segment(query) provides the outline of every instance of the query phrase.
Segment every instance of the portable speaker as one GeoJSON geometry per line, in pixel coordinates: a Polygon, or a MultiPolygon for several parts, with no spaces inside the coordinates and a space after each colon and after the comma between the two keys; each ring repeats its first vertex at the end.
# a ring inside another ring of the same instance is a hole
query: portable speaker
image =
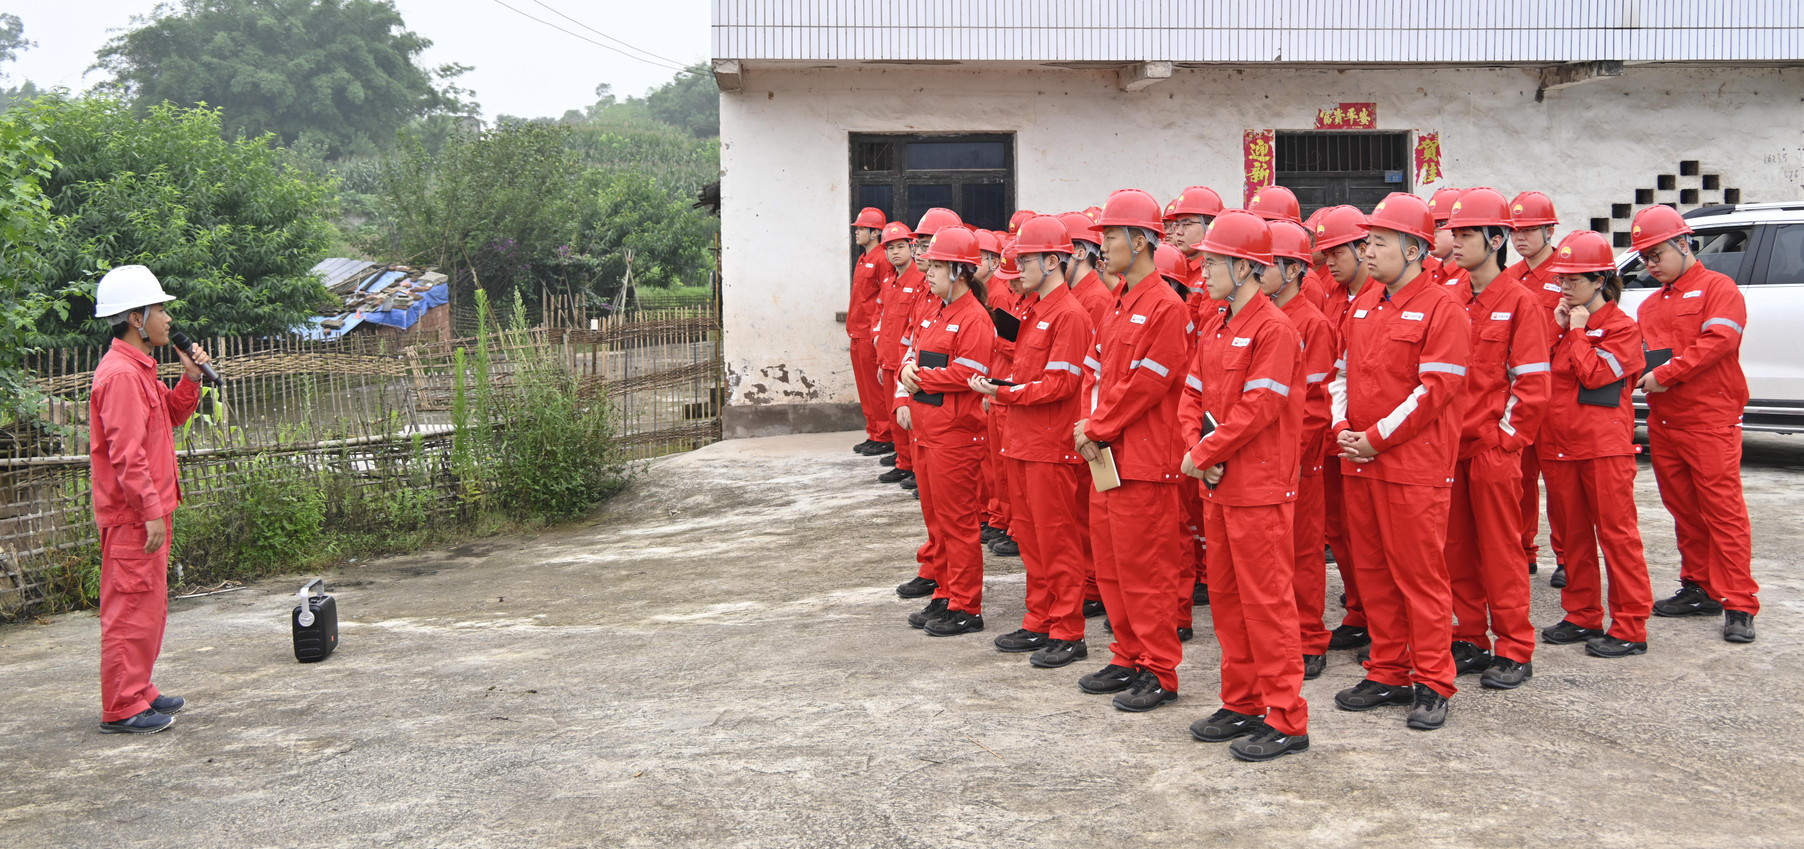
{"type": "Polygon", "coordinates": [[[338,617],[335,598],[324,593],[323,579],[316,579],[304,585],[299,592],[299,604],[292,610],[292,621],[294,652],[297,660],[303,663],[319,662],[332,654],[338,643],[338,617]]]}

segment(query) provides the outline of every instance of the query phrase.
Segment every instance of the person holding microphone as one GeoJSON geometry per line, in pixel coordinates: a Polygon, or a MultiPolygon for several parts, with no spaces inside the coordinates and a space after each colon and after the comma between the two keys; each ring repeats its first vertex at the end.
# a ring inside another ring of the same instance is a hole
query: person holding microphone
{"type": "Polygon", "coordinates": [[[158,379],[153,349],[170,343],[171,318],[163,305],[174,300],[145,265],[127,265],[108,271],[96,291],[96,315],[113,326],[113,342],[95,372],[90,401],[90,449],[92,497],[102,556],[100,587],[102,733],[154,733],[169,727],[186,700],[161,693],[150,679],[163,641],[167,612],[167,587],[172,515],[180,501],[173,430],[187,421],[198,405],[203,368],[210,358],[197,348],[182,352],[185,373],[173,392],[158,379]]]}

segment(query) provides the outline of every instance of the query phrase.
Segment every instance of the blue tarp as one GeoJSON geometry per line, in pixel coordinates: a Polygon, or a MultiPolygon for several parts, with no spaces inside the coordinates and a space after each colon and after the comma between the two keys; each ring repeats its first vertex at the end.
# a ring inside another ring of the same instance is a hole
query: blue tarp
{"type": "Polygon", "coordinates": [[[341,337],[359,325],[366,322],[405,329],[411,327],[420,320],[428,309],[447,303],[449,295],[448,284],[438,284],[419,296],[412,306],[404,310],[360,311],[346,316],[344,327],[336,329],[327,329],[320,326],[321,318],[317,317],[294,329],[295,333],[314,340],[333,340],[341,337]]]}

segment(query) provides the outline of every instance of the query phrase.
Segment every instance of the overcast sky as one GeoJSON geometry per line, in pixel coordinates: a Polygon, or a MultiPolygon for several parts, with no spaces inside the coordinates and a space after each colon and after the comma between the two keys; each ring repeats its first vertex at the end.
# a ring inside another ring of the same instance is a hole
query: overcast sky
{"type": "MultiPolygon", "coordinates": [[[[669,68],[634,60],[528,19],[500,3],[607,45],[619,46],[563,17],[559,13],[631,45],[686,65],[709,58],[710,0],[656,0],[644,3],[621,0],[396,0],[408,28],[435,43],[422,58],[427,67],[455,61],[475,68],[459,80],[463,87],[473,89],[487,119],[503,113],[522,117],[561,116],[565,110],[590,104],[596,84],[610,82],[618,95],[639,95],[673,76],[669,68]]],[[[65,86],[79,91],[104,78],[102,72],[84,73],[113,30],[127,27],[133,14],[148,14],[157,0],[34,0],[25,4],[0,2],[0,9],[21,16],[25,37],[39,44],[5,67],[12,85],[29,78],[41,86],[65,86]]]]}

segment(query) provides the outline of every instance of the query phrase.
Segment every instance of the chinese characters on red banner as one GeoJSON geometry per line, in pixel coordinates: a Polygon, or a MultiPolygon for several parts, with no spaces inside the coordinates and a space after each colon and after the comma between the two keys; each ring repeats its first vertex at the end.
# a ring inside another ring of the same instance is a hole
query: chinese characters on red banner
{"type": "Polygon", "coordinates": [[[1443,178],[1441,163],[1441,145],[1438,132],[1418,132],[1414,155],[1414,164],[1416,172],[1416,183],[1420,185],[1438,182],[1443,178]]]}
{"type": "Polygon", "coordinates": [[[1245,181],[1245,195],[1244,202],[1249,203],[1252,196],[1260,190],[1274,184],[1274,130],[1245,130],[1243,138],[1243,146],[1245,181]]]}
{"type": "Polygon", "coordinates": [[[1314,129],[1372,129],[1376,127],[1376,104],[1369,102],[1361,103],[1341,103],[1331,108],[1318,110],[1314,129]]]}

